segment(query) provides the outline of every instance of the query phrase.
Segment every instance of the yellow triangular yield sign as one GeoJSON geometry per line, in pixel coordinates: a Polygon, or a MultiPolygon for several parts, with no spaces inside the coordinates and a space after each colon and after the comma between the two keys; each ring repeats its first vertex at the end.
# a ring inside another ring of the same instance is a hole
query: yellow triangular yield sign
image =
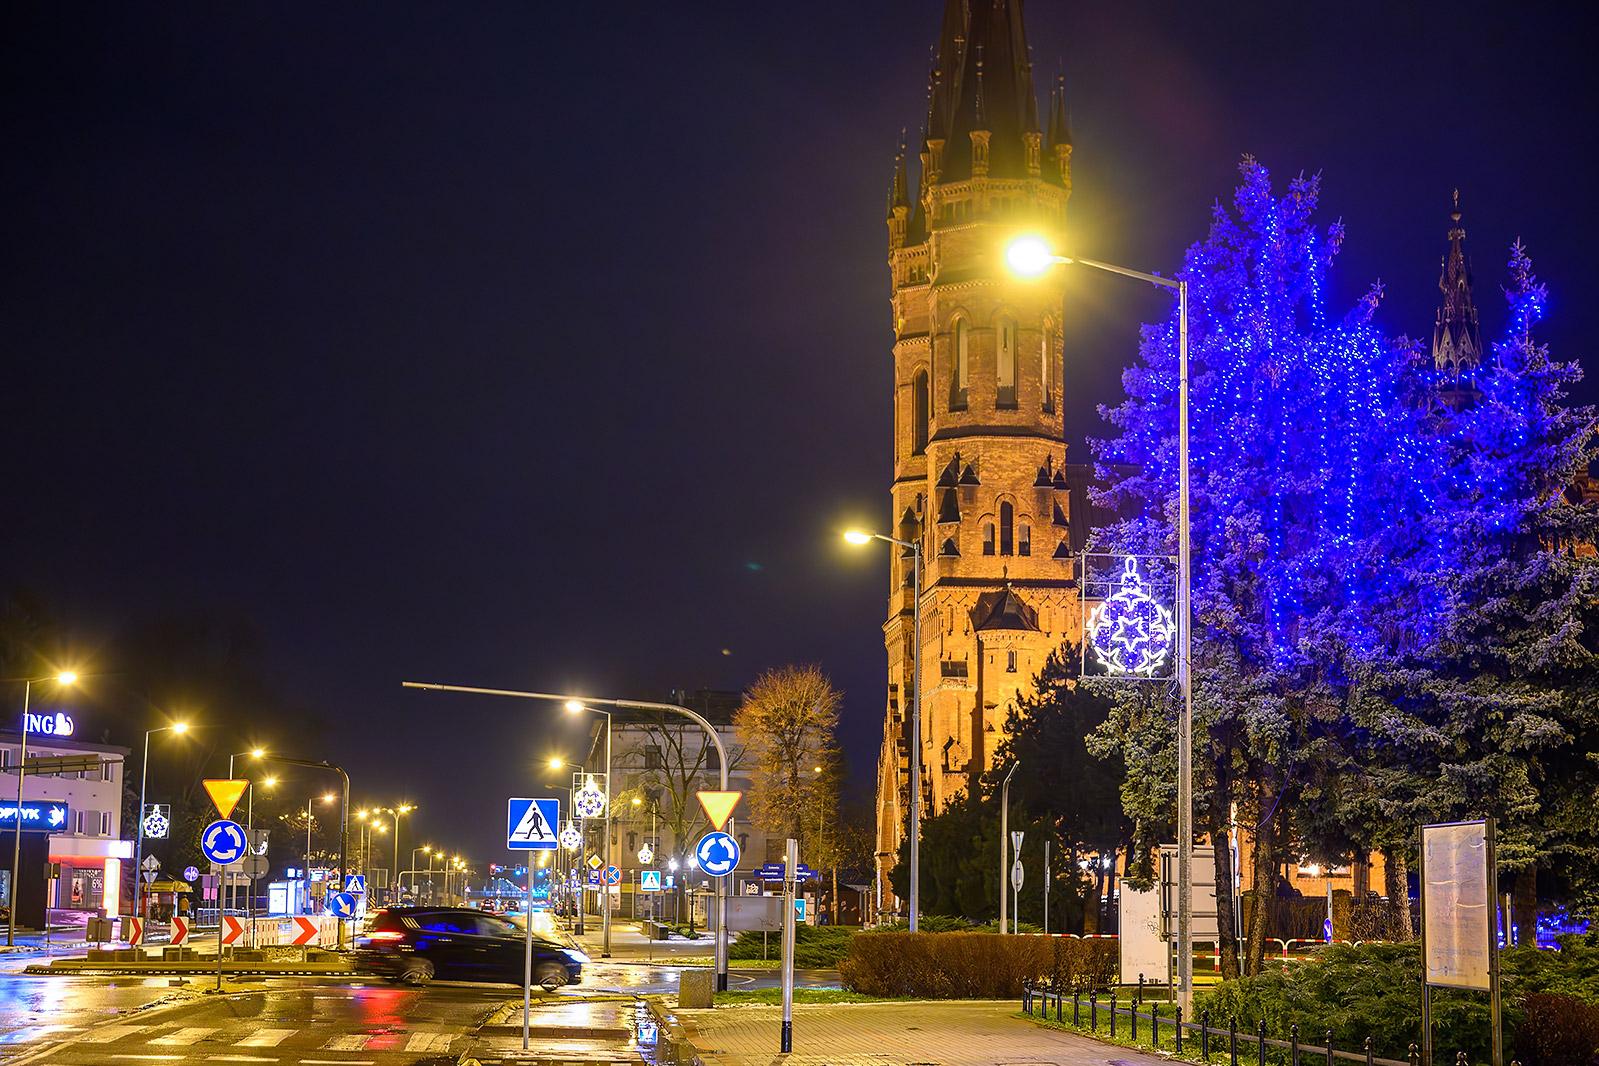
{"type": "Polygon", "coordinates": [[[720,831],[727,822],[742,795],[741,791],[723,791],[706,790],[697,792],[698,799],[714,829],[720,831]]]}
{"type": "Polygon", "coordinates": [[[215,805],[221,818],[228,819],[249,785],[248,780],[228,779],[204,779],[202,783],[215,805]]]}

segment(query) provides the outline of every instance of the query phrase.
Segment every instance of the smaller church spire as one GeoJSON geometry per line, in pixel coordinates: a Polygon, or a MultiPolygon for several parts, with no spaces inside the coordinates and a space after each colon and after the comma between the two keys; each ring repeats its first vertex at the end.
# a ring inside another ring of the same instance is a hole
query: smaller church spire
{"type": "Polygon", "coordinates": [[[1436,316],[1432,348],[1435,369],[1457,384],[1464,375],[1468,379],[1481,364],[1483,352],[1477,311],[1472,296],[1469,264],[1464,251],[1465,231],[1461,223],[1459,189],[1454,189],[1448,234],[1449,247],[1443,259],[1439,284],[1442,300],[1436,316]]]}
{"type": "Polygon", "coordinates": [[[895,207],[909,207],[905,131],[902,129],[896,155],[894,172],[892,180],[889,201],[889,212],[892,216],[895,207]]]}

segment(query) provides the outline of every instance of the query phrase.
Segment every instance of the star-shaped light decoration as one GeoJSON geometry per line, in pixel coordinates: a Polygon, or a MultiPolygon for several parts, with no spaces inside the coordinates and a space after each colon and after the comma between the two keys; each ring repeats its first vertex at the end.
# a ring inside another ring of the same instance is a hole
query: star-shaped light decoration
{"type": "Polygon", "coordinates": [[[594,778],[591,774],[573,797],[573,806],[577,814],[586,819],[598,818],[604,813],[606,802],[605,794],[597,786],[594,778]]]}
{"type": "Polygon", "coordinates": [[[1087,636],[1096,661],[1110,674],[1148,678],[1157,676],[1172,656],[1176,638],[1176,626],[1171,612],[1147,594],[1135,558],[1126,558],[1119,588],[1092,610],[1087,623],[1087,636]]]}

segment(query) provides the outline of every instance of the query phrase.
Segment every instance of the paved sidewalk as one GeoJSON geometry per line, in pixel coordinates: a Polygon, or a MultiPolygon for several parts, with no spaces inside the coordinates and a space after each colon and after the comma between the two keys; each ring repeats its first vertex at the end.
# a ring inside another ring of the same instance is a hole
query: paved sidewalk
{"type": "Polygon", "coordinates": [[[900,1003],[796,1004],[793,1011],[794,1055],[779,1055],[781,1008],[764,1006],[744,1006],[674,1012],[707,1066],[1008,1066],[1158,1066],[1167,1066],[1170,1060],[1054,1030],[1012,1016],[1020,1009],[1016,1000],[900,1003]]]}

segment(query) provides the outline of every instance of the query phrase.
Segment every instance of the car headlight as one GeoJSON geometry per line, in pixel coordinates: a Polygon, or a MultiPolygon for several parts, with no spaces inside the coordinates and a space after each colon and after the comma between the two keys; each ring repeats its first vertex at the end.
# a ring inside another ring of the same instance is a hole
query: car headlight
{"type": "Polygon", "coordinates": [[[563,949],[563,954],[567,956],[572,962],[579,964],[586,964],[590,962],[590,957],[586,955],[583,951],[576,949],[563,949]]]}

